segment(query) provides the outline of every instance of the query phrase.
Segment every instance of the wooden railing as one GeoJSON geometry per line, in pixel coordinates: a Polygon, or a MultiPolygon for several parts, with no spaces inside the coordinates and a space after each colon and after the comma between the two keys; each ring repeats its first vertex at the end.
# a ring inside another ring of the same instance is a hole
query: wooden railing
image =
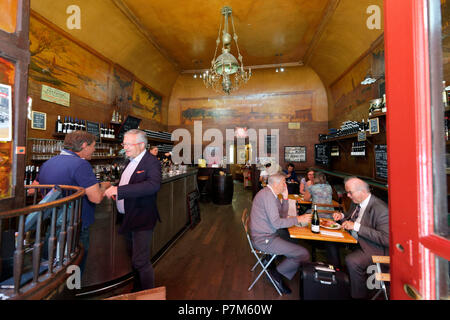
{"type": "Polygon", "coordinates": [[[50,185],[34,185],[25,187],[26,192],[33,194],[33,205],[0,213],[0,280],[0,299],[42,299],[46,297],[63,283],[69,275],[65,273],[68,266],[80,263],[82,256],[82,248],[78,245],[81,228],[81,217],[82,201],[85,194],[85,188],[61,185],[62,195],[59,199],[47,203],[37,204],[37,198],[48,193],[54,186],[50,185]],[[15,237],[15,247],[13,257],[6,257],[1,255],[2,242],[5,235],[9,235],[10,245],[12,233],[15,237]],[[32,212],[35,216],[36,227],[25,233],[25,223],[27,218],[32,212]],[[5,274],[9,270],[2,270],[2,265],[12,264],[13,274],[5,274]],[[48,249],[47,257],[43,257],[44,244],[48,249]],[[58,217],[61,222],[57,223],[58,217]]]}

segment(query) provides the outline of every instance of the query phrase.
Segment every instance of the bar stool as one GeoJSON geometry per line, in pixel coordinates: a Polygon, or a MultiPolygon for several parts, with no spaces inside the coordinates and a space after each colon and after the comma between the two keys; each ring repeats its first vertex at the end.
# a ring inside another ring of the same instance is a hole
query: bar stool
{"type": "Polygon", "coordinates": [[[208,190],[208,186],[209,176],[198,176],[197,181],[198,179],[198,183],[200,194],[200,201],[203,202],[210,202],[208,190]]]}

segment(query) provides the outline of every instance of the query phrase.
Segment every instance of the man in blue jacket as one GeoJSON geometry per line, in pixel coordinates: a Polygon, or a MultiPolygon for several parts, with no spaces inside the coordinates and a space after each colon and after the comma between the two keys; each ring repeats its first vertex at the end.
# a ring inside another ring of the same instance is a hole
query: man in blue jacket
{"type": "Polygon", "coordinates": [[[117,208],[119,213],[124,214],[123,221],[118,233],[124,234],[131,242],[132,265],[139,276],[141,290],[154,288],[154,271],[150,261],[150,253],[152,241],[153,230],[158,220],[160,219],[156,203],[156,197],[161,185],[161,168],[160,163],[155,156],[151,155],[146,149],[147,143],[147,137],[144,131],[134,129],[126,132],[124,138],[122,145],[130,161],[123,172],[118,186],[113,186],[106,190],[105,195],[110,198],[115,196],[117,208]]]}

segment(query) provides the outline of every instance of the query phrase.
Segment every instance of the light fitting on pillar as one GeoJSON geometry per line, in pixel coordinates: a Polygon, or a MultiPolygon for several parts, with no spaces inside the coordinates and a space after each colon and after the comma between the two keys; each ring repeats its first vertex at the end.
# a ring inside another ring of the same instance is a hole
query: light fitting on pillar
{"type": "Polygon", "coordinates": [[[238,39],[235,29],[231,7],[225,6],[221,9],[221,13],[224,17],[224,27],[222,31],[222,54],[216,58],[217,51],[220,41],[220,32],[222,28],[222,22],[219,28],[219,35],[216,41],[216,47],[214,56],[211,62],[211,68],[203,74],[203,78],[206,88],[212,87],[216,92],[222,92],[229,94],[233,91],[238,89],[241,85],[246,83],[252,75],[250,67],[248,71],[244,70],[243,60],[239,50],[237,39],[238,39]],[[232,40],[235,40],[238,56],[238,60],[230,53],[232,40]],[[233,30],[233,39],[228,32],[228,20],[230,16],[233,30]]]}

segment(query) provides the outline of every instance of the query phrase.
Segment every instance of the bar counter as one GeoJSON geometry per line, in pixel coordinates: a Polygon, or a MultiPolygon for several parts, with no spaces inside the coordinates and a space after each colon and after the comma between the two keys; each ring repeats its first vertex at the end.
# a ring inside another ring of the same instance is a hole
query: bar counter
{"type": "MultiPolygon", "coordinates": [[[[82,294],[87,290],[100,288],[105,284],[110,285],[116,280],[124,277],[132,273],[131,260],[127,252],[125,237],[117,233],[120,226],[114,201],[106,198],[96,206],[95,221],[90,230],[90,244],[85,271],[82,277],[82,294]]],[[[157,205],[161,219],[155,226],[152,240],[151,259],[153,263],[159,259],[173,242],[186,231],[190,223],[186,196],[191,192],[197,190],[197,169],[189,168],[187,172],[171,176],[163,175],[161,188],[157,196],[157,205]]]]}

